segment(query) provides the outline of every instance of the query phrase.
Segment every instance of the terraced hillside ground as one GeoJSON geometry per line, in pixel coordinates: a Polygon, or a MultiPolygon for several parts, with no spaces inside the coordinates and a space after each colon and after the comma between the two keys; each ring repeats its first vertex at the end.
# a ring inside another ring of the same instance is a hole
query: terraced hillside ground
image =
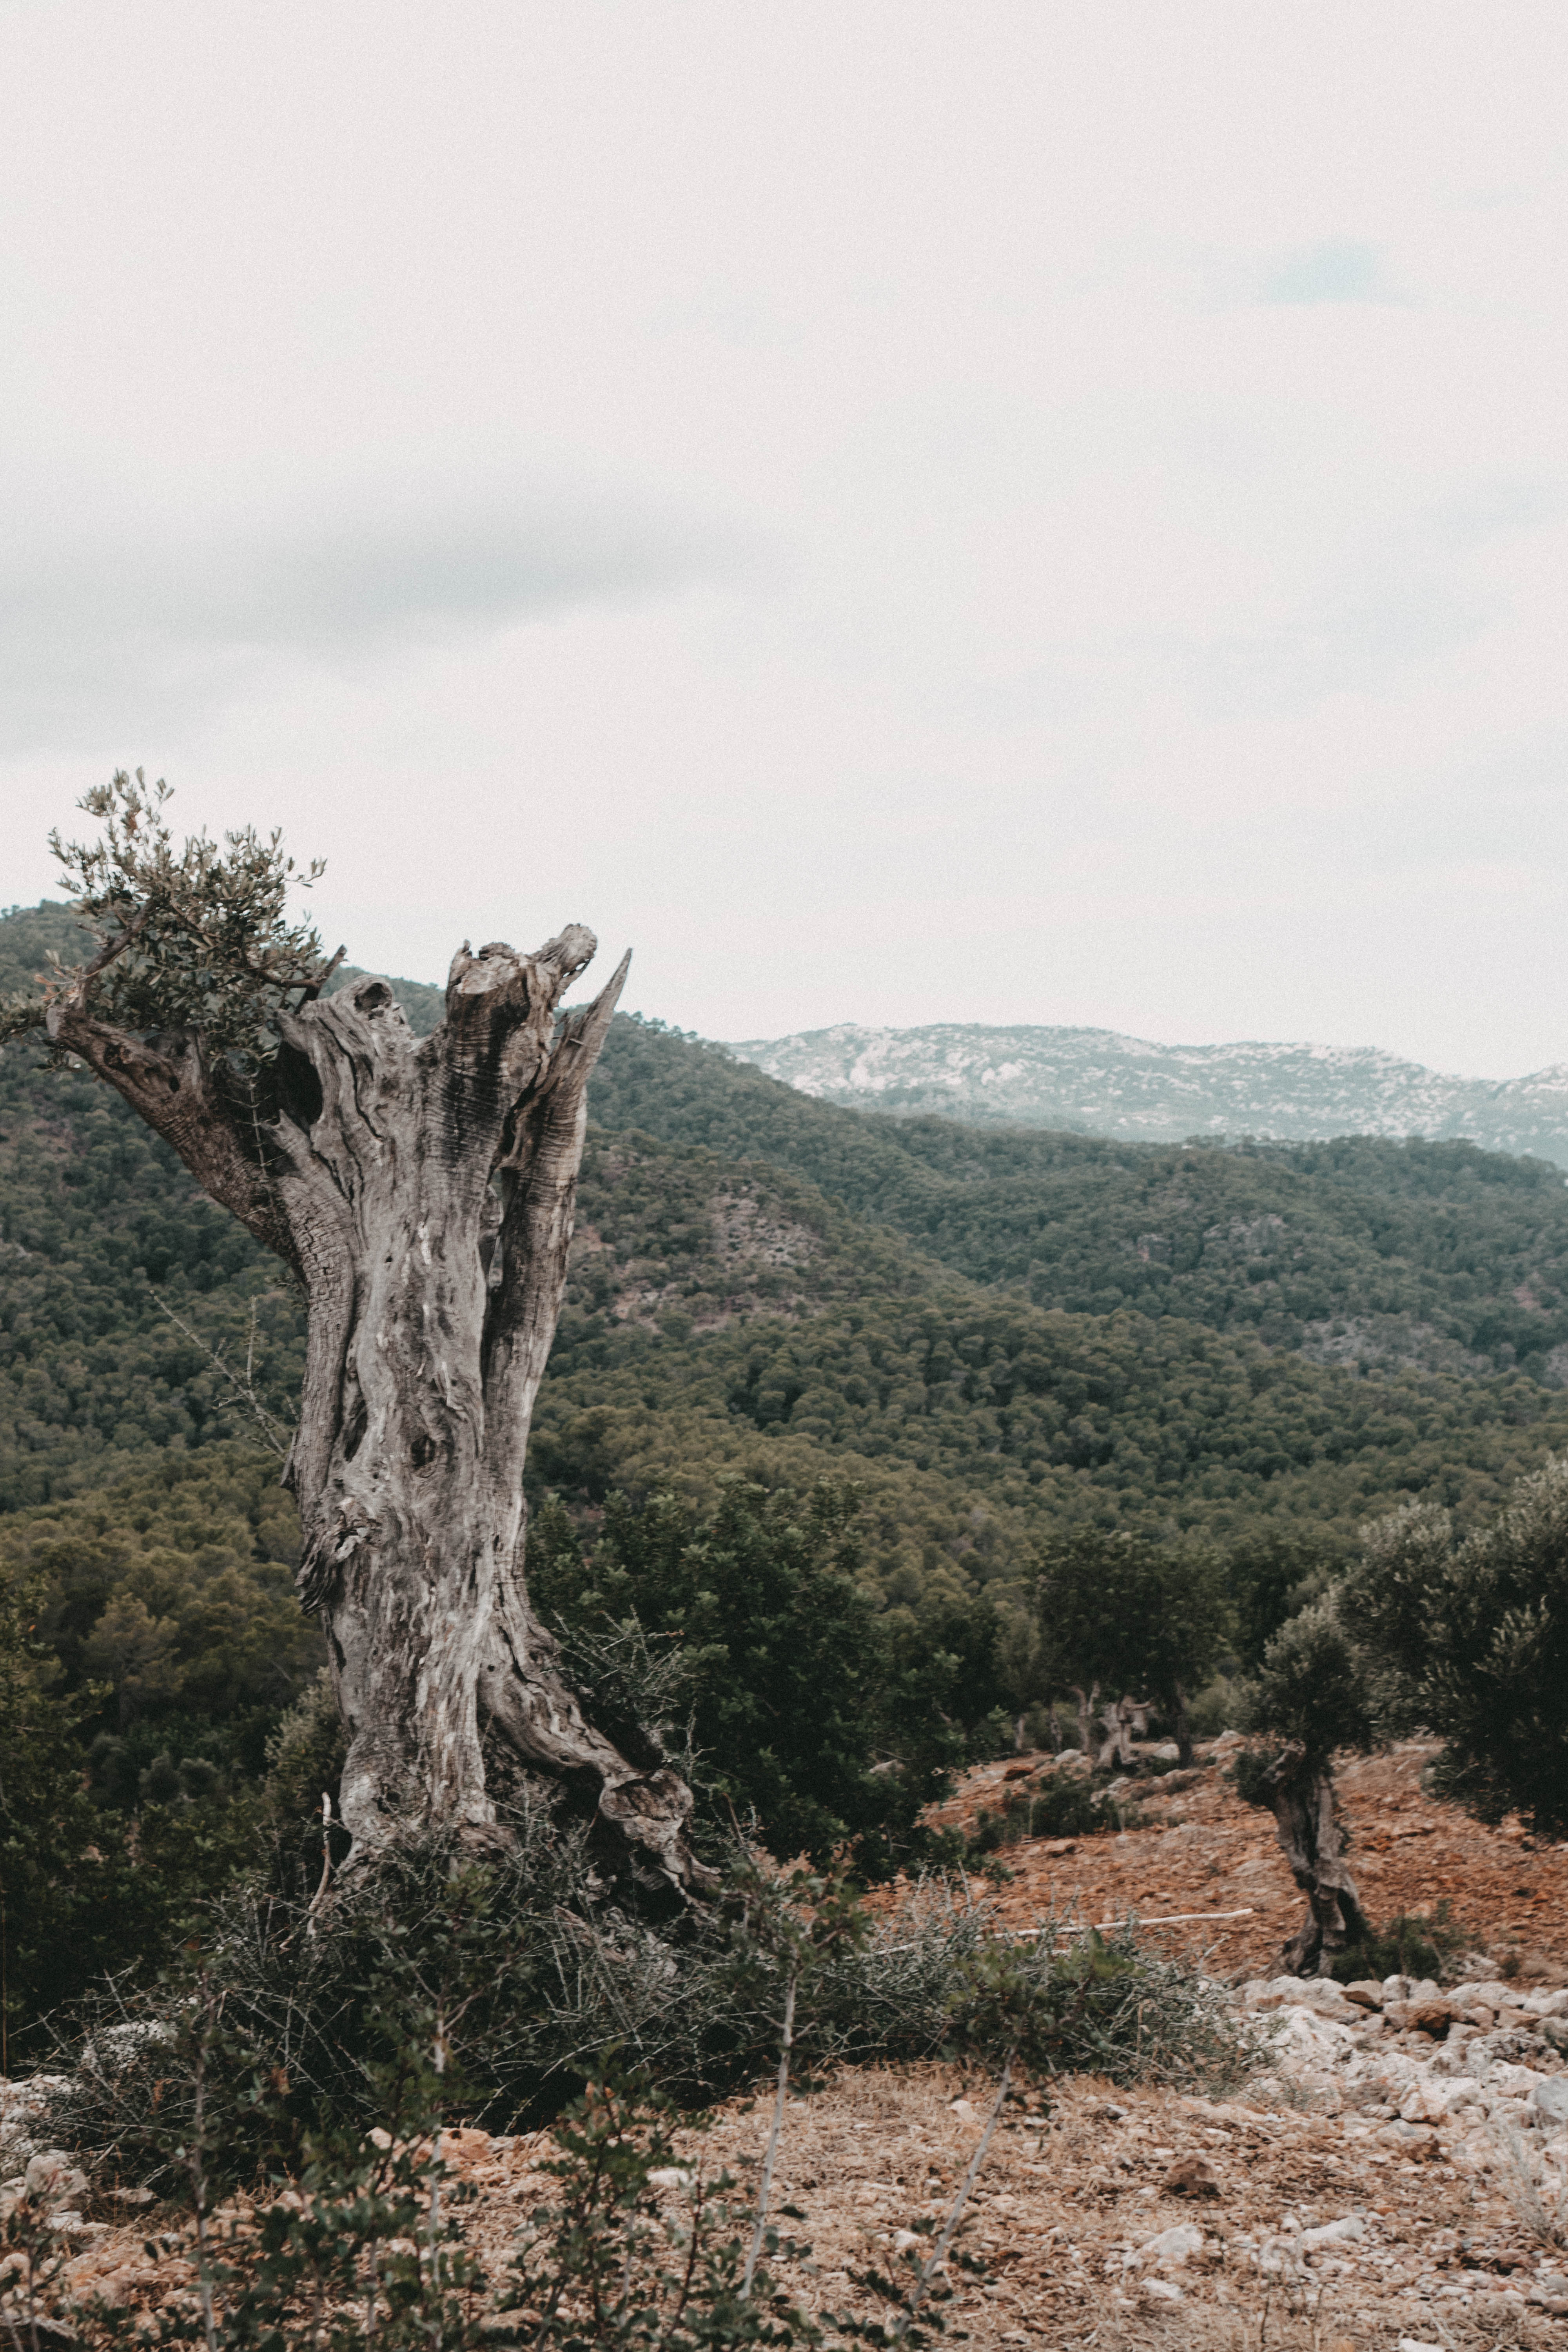
{"type": "MultiPolygon", "coordinates": [[[[972,1890],[1008,1927],[1032,1926],[1040,1916],[1068,1915],[1096,1921],[1194,1911],[1247,1914],[1146,1931],[1157,1947],[1187,1955],[1220,1975],[1273,1975],[1282,1945],[1304,1914],[1277,1841],[1271,1815],[1241,1803],[1224,1770],[1233,1747],[1208,1743],[1197,1749],[1197,1769],[1132,1780],[1125,1793],[1142,1822],[1114,1835],[1026,1841],[1002,1848],[998,1858],[1015,1875],[998,1885],[976,1876],[972,1890]]],[[[1350,1864],[1370,1915],[1378,1923],[1450,1902],[1454,1927],[1525,1984],[1568,1983],[1568,1845],[1532,1839],[1516,1817],[1493,1829],[1424,1791],[1420,1778],[1437,1744],[1412,1739],[1379,1755],[1340,1759],[1336,1780],[1351,1836],[1350,1864]]],[[[1054,1766],[1040,1758],[1000,1761],[973,1769],[931,1819],[973,1834],[984,1815],[1001,1813],[1007,1801],[1048,1784],[1054,1766]]]]}
{"type": "MultiPolygon", "coordinates": [[[[1127,2089],[1089,2076],[1056,2084],[994,2137],[959,2242],[984,2271],[953,2270],[949,2341],[1123,2352],[1507,2352],[1568,2341],[1568,2245],[1552,2248],[1528,2224],[1525,2173],[1544,2136],[1488,2131],[1469,2111],[1411,2124],[1373,2091],[1345,2100],[1279,2063],[1284,2033],[1254,2081],[1220,2090],[1127,2089]]],[[[804,2217],[789,2226],[812,2247],[812,2266],[783,2265],[790,2288],[816,2310],[879,2314],[864,2273],[891,2264],[914,2222],[943,2222],[978,2144],[993,2086],[936,2063],[841,2072],[787,2107],[774,2197],[804,2217]]],[[[1426,1910],[1451,1892],[1460,1921],[1490,1941],[1485,1968],[1510,1968],[1521,1999],[1568,1982],[1568,1850],[1532,1848],[1515,1824],[1490,1832],[1421,1794],[1422,1747],[1415,1743],[1344,1769],[1344,1803],[1359,1836],[1355,1860],[1373,1911],[1426,1910]]],[[[1019,1876],[999,1891],[977,1878],[973,1897],[1015,1927],[1073,1899],[1095,1917],[1155,1909],[1202,1870],[1220,1908],[1244,1894],[1254,1916],[1215,1944],[1215,1966],[1265,1976],[1297,1903],[1266,1818],[1238,1806],[1213,1759],[1140,1830],[1050,1850],[1008,1849],[1019,1876]]],[[[540,2168],[553,2151],[546,2134],[500,2139],[466,2130],[448,2136],[448,2158],[479,2191],[468,2231],[499,2269],[519,2225],[555,2188],[540,2168]]],[[[77,2291],[102,2293],[131,2324],[188,2282],[189,2271],[146,2256],[147,2223],[113,2227],[109,2200],[100,2238],[72,2265],[77,2291]]],[[[755,2183],[771,2115],[767,2099],[730,2101],[682,2148],[691,2164],[755,2183]]],[[[1367,2012],[1363,2040],[1424,2073],[1441,2043],[1367,2012]]],[[[970,1775],[947,1811],[969,1824],[1008,1787],[1004,1765],[970,1775]]],[[[1213,1930],[1192,1927],[1152,1936],[1190,1948],[1213,1930]]],[[[1532,2043],[1534,2068],[1562,2071],[1562,2063],[1532,2043]]],[[[1265,2035],[1288,2011],[1251,2011],[1265,2035]]]]}

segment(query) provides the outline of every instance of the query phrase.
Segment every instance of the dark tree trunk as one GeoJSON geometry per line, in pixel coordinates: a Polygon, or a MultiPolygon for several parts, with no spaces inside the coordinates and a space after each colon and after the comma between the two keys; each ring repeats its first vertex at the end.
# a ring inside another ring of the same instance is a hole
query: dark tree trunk
{"type": "Polygon", "coordinates": [[[304,1524],[300,1602],[321,1614],[349,1743],[341,1808],[359,1857],[411,1835],[447,1831],[482,1849],[503,1837],[486,1760],[499,1743],[521,1767],[574,1786],[644,1874],[689,1890],[702,1877],[687,1840],[691,1797],[673,1770],[637,1767],[585,1721],[525,1595],[522,1475],[531,1416],[563,1292],[588,1081],[619,992],[625,964],[595,1003],[557,1025],[558,1000],[595,951],[593,934],[574,927],[529,958],[500,944],[453,960],[443,1026],[416,1042],[385,981],[367,979],[285,1018],[273,1097],[243,1102],[190,1035],[140,1040],[93,1021],[81,986],[50,1008],[50,1035],[89,1063],[173,1145],[201,1184],[297,1271],[310,1301],[307,1360],[299,1427],[286,1474],[304,1524]]]}
{"type": "Polygon", "coordinates": [[[1330,1976],[1334,1958],[1348,1946],[1370,1937],[1371,1930],[1343,1855],[1343,1833],[1337,1813],[1331,1776],[1326,1765],[1311,1759],[1300,1742],[1289,1743],[1263,1779],[1263,1789],[1275,1817],[1279,1843],[1297,1883],[1308,1898],[1308,1916],[1280,1954],[1284,1973],[1330,1976]]]}

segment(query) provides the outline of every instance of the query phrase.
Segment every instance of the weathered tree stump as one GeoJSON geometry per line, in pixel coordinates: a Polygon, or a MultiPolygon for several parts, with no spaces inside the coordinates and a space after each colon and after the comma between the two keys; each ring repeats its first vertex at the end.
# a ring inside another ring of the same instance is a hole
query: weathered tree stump
{"type": "Polygon", "coordinates": [[[348,1739],[341,1809],[359,1861],[407,1838],[447,1832],[481,1850],[505,1838],[488,1764],[501,1754],[575,1790],[645,1879],[690,1892],[704,1880],[688,1838],[691,1795],[674,1770],[634,1765],[586,1721],[526,1597],[522,1475],[531,1420],[563,1293],[589,1076],[607,1029],[626,965],[592,1004],[557,1022],[559,1000],[595,951],[593,933],[574,926],[530,956],[498,943],[454,958],[442,1026],[416,1041],[385,980],[367,979],[279,1014],[282,1045],[269,1067],[247,1078],[191,1028],[138,1034],[94,1017],[92,982],[105,957],[73,976],[47,1006],[48,1037],[89,1064],[174,1149],[198,1182],[299,1276],[310,1309],[300,1418],[286,1473],[305,1529],[299,1595],[321,1618],[348,1739]]]}

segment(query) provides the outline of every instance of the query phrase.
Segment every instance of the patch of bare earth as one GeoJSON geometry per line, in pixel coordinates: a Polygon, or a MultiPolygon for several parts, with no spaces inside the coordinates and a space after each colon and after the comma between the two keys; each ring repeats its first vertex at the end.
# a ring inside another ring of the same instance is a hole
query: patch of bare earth
{"type": "MultiPolygon", "coordinates": [[[[1157,1917],[1161,1913],[1245,1913],[1147,1930],[1154,1948],[1197,1959],[1216,1975],[1273,1976],[1281,1947],[1302,1917],[1302,1903],[1280,1851],[1270,1815],[1243,1804],[1219,1766],[1200,1748],[1197,1773],[1132,1782],[1124,1798],[1145,1817],[1145,1826],[1106,1836],[1026,1842],[1005,1849],[1001,1859],[1016,1875],[986,1893],[1003,1924],[1018,1927],[1072,1909],[1087,1920],[1157,1917]]],[[[1430,1913],[1446,1898],[1457,1929],[1500,1962],[1512,1950],[1523,1981],[1568,1982],[1568,1846],[1536,1843],[1515,1821],[1493,1830],[1422,1792],[1421,1772],[1436,1750],[1432,1743],[1411,1740],[1381,1756],[1342,1760],[1336,1780],[1351,1837],[1350,1863],[1369,1913],[1380,1924],[1403,1912],[1430,1913]]],[[[1041,1784],[1050,1759],[1037,1759],[980,1767],[931,1818],[973,1833],[982,1814],[1041,1784]]]]}
{"type": "MultiPolygon", "coordinates": [[[[1403,2339],[1454,2348],[1563,2344],[1568,2321],[1526,2302],[1541,2251],[1520,2228],[1506,2194],[1438,2159],[1415,2163],[1375,2145],[1369,2127],[1163,2093],[1127,2092],[1084,2078],[1054,2086],[1048,2112],[1003,2128],[994,2139],[958,2245],[984,2264],[983,2275],[953,2269],[952,2299],[941,2306],[950,2336],[978,2347],[1025,2345],[1184,2348],[1204,2352],[1394,2352],[1403,2339]],[[1348,2221],[1360,2234],[1314,2242],[1310,2233],[1348,2221]],[[1170,2184],[1195,2168],[1206,2184],[1184,2192],[1170,2184]]],[[[986,2086],[934,2065],[847,2071],[787,2110],[774,2200],[805,2217],[778,2221],[813,2251],[775,2267],[788,2291],[816,2312],[892,2315],[856,2274],[894,2264],[896,2234],[919,2219],[943,2220],[981,2133],[986,2086]]],[[[547,2135],[507,2140],[467,2131],[450,2136],[447,2154],[479,2193],[466,2218],[468,2239],[500,2272],[521,2221],[553,2192],[539,2164],[552,2152],[547,2135]]],[[[74,2293],[103,2294],[122,2310],[126,2334],[189,2273],[147,2263],[142,2227],[113,2231],[71,2267],[74,2293]]],[[[754,2184],[770,2119],[766,2103],[731,2102],[686,2144],[689,2160],[754,2184]]]]}
{"type": "MultiPolygon", "coordinates": [[[[1551,2250],[1524,2224],[1518,2169],[1468,2109],[1411,2125],[1350,2097],[1333,2112],[1284,2065],[1228,2102],[1080,2078],[1052,2084],[1032,2115],[1015,2110],[993,2141],[958,2243],[984,2270],[952,2269],[948,2334],[974,2347],[1095,2345],[1100,2352],[1396,2352],[1403,2344],[1459,2352],[1568,2345],[1568,2250],[1551,2250]]],[[[774,2190],[774,2219],[813,2250],[777,2265],[787,2290],[816,2312],[892,2315],[858,2277],[896,2265],[900,2232],[944,2221],[983,2128],[991,2086],[934,2063],[844,2071],[787,2108],[774,2190]]],[[[1032,1927],[1044,1916],[1107,1920],[1169,1912],[1244,1910],[1246,1917],[1148,1927],[1149,1941],[1230,1977],[1271,1977],[1300,1903],[1265,1816],[1241,1805],[1214,1760],[1182,1785],[1136,1784],[1148,1825],[1105,1837],[1026,1843],[1003,1850],[1011,1880],[973,1885],[1001,1927],[1032,1927]]],[[[1427,1748],[1412,1744],[1342,1769],[1342,1798],[1357,1839],[1352,1859],[1375,1919],[1450,1900],[1457,1923],[1521,1985],[1568,1982],[1568,1850],[1534,1847],[1515,1824],[1490,1831],[1421,1792],[1427,1748]]],[[[552,2197],[548,2135],[506,2139],[452,2134],[448,2153],[478,2191],[466,2227],[499,2273],[521,2221],[552,2197]]],[[[177,2280],[145,2259],[146,2221],[109,2230],[71,2265],[77,2294],[104,2293],[124,2311],[126,2336],[177,2280]]],[[[770,2119],[769,2100],[731,2100],[687,2141],[688,2160],[754,2188],[770,2119]]],[[[1035,1759],[973,1772],[942,1812],[969,1829],[1046,1766],[1035,1759]]],[[[1430,2063],[1440,2043],[1369,2015],[1363,2038],[1374,2064],[1430,2063]]]]}

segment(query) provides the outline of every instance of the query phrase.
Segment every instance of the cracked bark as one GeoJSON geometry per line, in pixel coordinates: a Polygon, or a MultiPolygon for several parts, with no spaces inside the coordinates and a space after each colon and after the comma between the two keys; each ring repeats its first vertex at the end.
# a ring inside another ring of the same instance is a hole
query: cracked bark
{"type": "Polygon", "coordinates": [[[1283,1972],[1300,1976],[1331,1974],[1333,1958],[1348,1946],[1370,1937],[1372,1932],[1344,1856],[1344,1837],[1337,1811],[1331,1776],[1325,1765],[1313,1760],[1300,1742],[1289,1742],[1263,1779],[1263,1790],[1276,1820],[1278,1837],[1297,1885],[1308,1897],[1308,1916],[1282,1950],[1283,1972]]]}
{"type": "Polygon", "coordinates": [[[505,1838],[486,1770],[487,1744],[498,1741],[527,1769],[569,1784],[643,1876],[690,1893],[705,1877],[689,1845],[689,1791],[673,1770],[637,1768],[587,1722],[526,1599],[522,1476],[531,1418],[563,1293],[589,1076],[624,982],[625,961],[597,1000],[557,1024],[559,1000],[595,951],[592,933],[574,926],[530,957],[500,943],[454,958],[442,1027],[417,1042],[384,980],[368,979],[287,1015],[268,1095],[246,1097],[190,1033],[136,1037],[92,1017],[90,970],[49,1008],[50,1038],[81,1057],[170,1143],[204,1189],[295,1270],[310,1305],[300,1423],[285,1476],[300,1505],[306,1544],[297,1582],[302,1605],[321,1614],[348,1742],[341,1811],[360,1859],[408,1836],[451,1831],[480,1849],[505,1838]]]}

